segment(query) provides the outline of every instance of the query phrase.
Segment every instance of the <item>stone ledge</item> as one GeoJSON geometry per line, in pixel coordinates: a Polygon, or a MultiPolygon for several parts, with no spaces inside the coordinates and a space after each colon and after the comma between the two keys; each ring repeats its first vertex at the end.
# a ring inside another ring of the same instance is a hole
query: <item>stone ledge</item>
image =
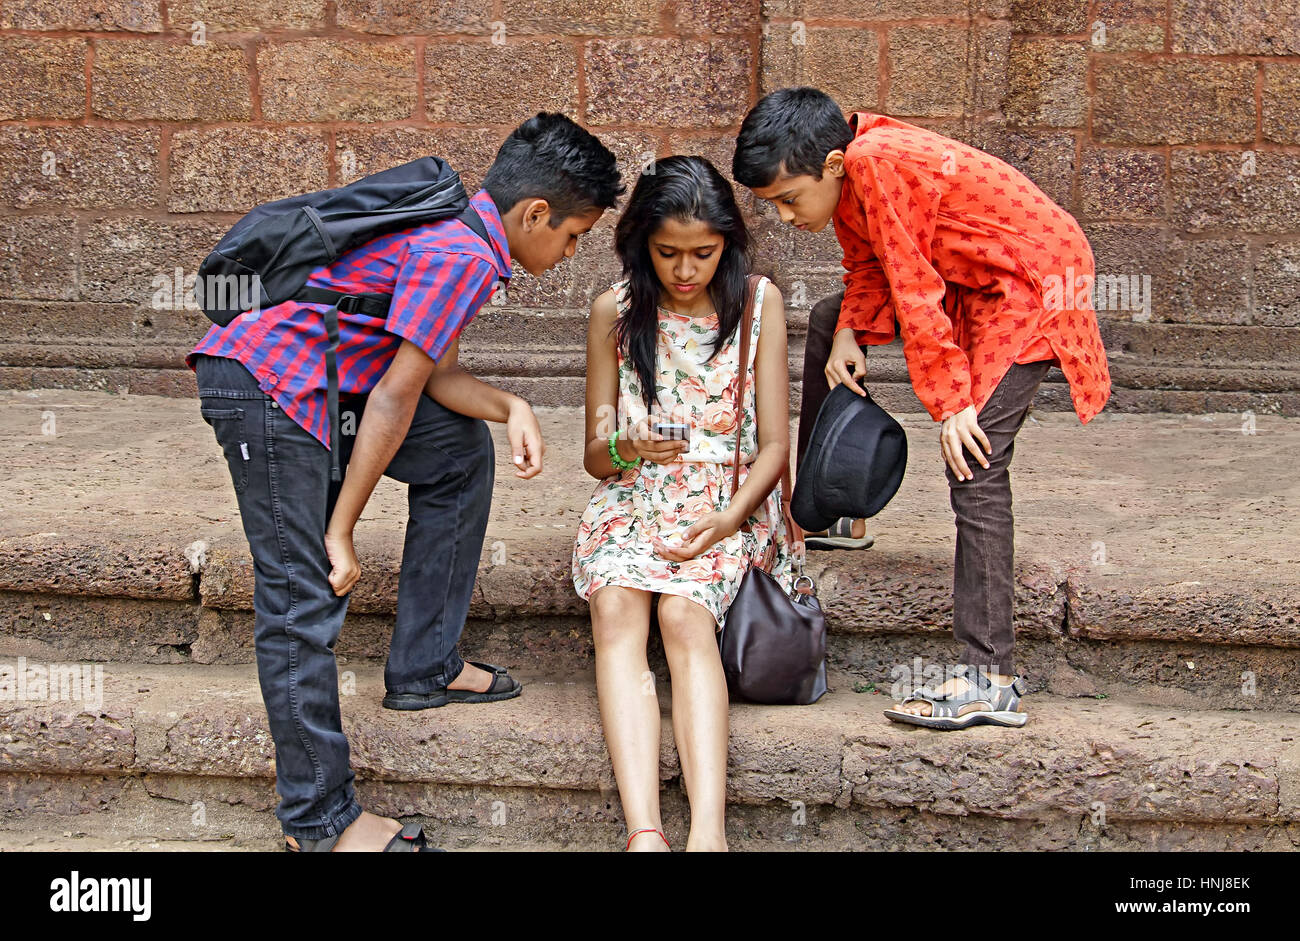
{"type": "MultiPolygon", "coordinates": [[[[1300,717],[1289,714],[1180,711],[1098,701],[1033,697],[1031,722],[1021,731],[980,727],[955,736],[892,725],[879,714],[879,700],[854,694],[838,675],[832,693],[810,708],[732,704],[728,797],[736,805],[789,801],[840,807],[905,808],[943,815],[1026,820],[1043,815],[1093,813],[1100,802],[1110,820],[1280,825],[1300,818],[1300,717]]],[[[103,705],[86,712],[77,703],[6,704],[0,715],[0,768],[9,773],[194,775],[242,779],[272,777],[272,750],[253,667],[115,667],[106,671],[103,705]]],[[[451,707],[408,715],[381,710],[382,671],[374,666],[356,670],[356,693],[341,699],[356,772],[369,781],[609,792],[613,784],[591,682],[538,681],[525,675],[525,694],[516,700],[484,707],[451,707]]],[[[664,723],[660,778],[670,782],[681,774],[670,727],[664,723]]]]}

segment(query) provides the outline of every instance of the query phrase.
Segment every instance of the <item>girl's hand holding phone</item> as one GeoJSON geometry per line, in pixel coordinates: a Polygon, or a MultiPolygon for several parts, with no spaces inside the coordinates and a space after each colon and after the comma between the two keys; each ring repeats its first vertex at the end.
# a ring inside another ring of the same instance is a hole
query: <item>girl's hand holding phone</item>
{"type": "Polygon", "coordinates": [[[650,427],[650,420],[646,418],[637,423],[632,429],[628,439],[637,455],[644,460],[662,464],[676,461],[679,455],[688,449],[689,445],[686,441],[668,439],[652,431],[650,427]]]}

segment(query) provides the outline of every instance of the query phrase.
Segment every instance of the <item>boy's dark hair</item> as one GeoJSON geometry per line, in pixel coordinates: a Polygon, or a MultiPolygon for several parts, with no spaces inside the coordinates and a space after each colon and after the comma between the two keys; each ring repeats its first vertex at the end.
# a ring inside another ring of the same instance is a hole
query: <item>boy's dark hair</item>
{"type": "Polygon", "coordinates": [[[613,207],[626,187],[622,184],[614,155],[596,137],[563,114],[541,112],[516,127],[501,146],[482,183],[503,216],[522,199],[543,198],[551,205],[550,226],[556,227],[569,217],[598,208],[602,210],[613,207]]]}
{"type": "Polygon", "coordinates": [[[810,175],[820,181],[826,155],[833,150],[846,148],[854,137],[839,106],[830,96],[816,88],[806,86],[778,90],[767,95],[752,108],[743,121],[734,152],[732,174],[736,181],[749,188],[770,186],[783,170],[788,176],[810,175]]]}
{"type": "Polygon", "coordinates": [[[731,185],[705,157],[675,155],[658,160],[641,174],[615,229],[615,248],[629,283],[629,305],[615,323],[616,339],[626,359],[631,361],[639,379],[646,408],[651,410],[658,395],[655,382],[660,299],[664,289],[655,271],[648,243],[666,220],[701,221],[724,238],[724,246],[708,292],[718,315],[719,327],[709,359],[716,355],[735,333],[743,315],[751,238],[731,185]]]}

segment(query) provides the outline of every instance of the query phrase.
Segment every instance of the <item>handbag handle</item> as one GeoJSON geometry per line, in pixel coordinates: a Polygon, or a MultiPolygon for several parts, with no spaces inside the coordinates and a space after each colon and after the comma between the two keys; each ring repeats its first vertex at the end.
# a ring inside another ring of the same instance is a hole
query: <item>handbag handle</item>
{"type": "MultiPolygon", "coordinates": [[[[734,466],[731,493],[733,499],[740,486],[741,446],[746,381],[749,368],[749,350],[753,319],[753,306],[761,275],[751,274],[747,276],[745,302],[740,327],[740,366],[736,380],[736,443],[733,461],[734,466]]],[[[804,547],[803,532],[793,521],[790,511],[792,491],[788,460],[781,479],[781,511],[796,559],[801,569],[804,547]]],[[[762,568],[769,571],[775,556],[775,544],[767,549],[762,568]]]]}

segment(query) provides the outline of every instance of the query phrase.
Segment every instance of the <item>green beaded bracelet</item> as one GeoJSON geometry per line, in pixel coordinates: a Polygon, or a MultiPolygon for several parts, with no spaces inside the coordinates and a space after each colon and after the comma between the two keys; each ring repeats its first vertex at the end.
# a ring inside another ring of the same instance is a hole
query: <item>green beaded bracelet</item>
{"type": "Polygon", "coordinates": [[[608,442],[608,450],[613,464],[616,469],[625,471],[638,466],[642,459],[638,456],[635,460],[629,462],[622,459],[617,450],[616,445],[619,433],[616,429],[608,442]]]}

